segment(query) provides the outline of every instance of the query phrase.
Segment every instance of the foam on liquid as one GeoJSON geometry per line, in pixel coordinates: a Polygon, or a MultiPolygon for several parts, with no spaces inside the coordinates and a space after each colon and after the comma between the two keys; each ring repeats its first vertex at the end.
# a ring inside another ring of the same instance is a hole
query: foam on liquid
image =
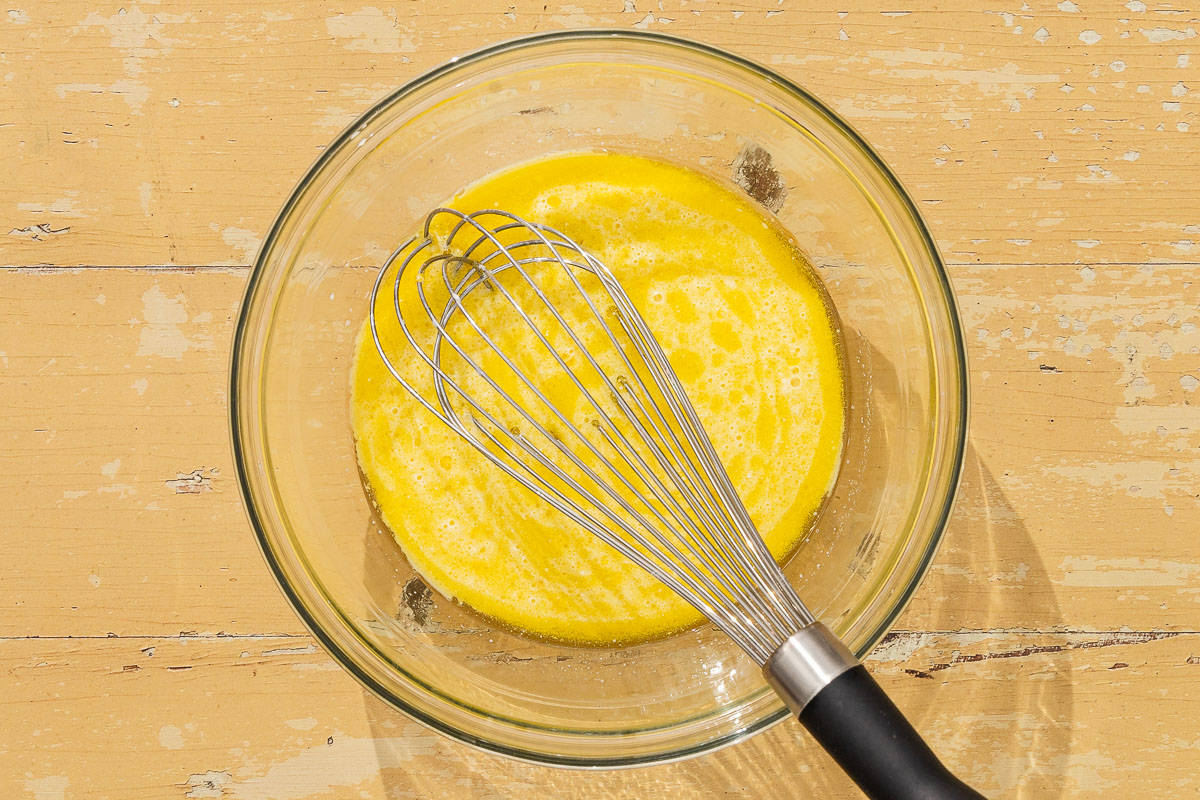
{"type": "MultiPolygon", "coordinates": [[[[773,554],[780,559],[795,548],[836,477],[844,425],[843,383],[837,331],[814,273],[767,213],[736,192],[692,171],[658,161],[615,153],[574,153],[524,164],[487,177],[447,203],[464,211],[498,207],[565,232],[605,263],[618,278],[666,351],[745,504],[773,554]]],[[[700,615],[658,582],[494,467],[416,403],[384,368],[365,323],[358,341],[352,380],[352,423],[361,467],[378,510],[411,563],[435,589],[508,626],[545,638],[587,644],[614,643],[651,638],[695,624],[700,615]]],[[[395,323],[380,322],[385,340],[399,337],[395,323]]]]}

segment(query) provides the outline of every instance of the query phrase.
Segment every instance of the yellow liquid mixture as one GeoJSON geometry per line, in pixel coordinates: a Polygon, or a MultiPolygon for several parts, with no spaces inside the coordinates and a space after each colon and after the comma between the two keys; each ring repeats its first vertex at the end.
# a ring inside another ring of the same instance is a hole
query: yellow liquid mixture
{"type": "MultiPolygon", "coordinates": [[[[737,193],[697,173],[659,161],[613,153],[573,153],[528,163],[493,175],[463,191],[447,205],[465,211],[500,208],[561,230],[605,263],[622,284],[667,353],[730,476],[772,553],[781,560],[797,545],[836,477],[843,437],[844,403],[839,340],[832,316],[813,271],[768,214],[737,193]]],[[[549,639],[584,644],[607,644],[652,638],[696,624],[701,616],[664,586],[500,471],[417,404],[386,371],[365,323],[358,341],[352,380],[352,421],[360,465],[381,516],[412,564],[438,591],[507,626],[549,639]]],[[[401,341],[393,314],[379,314],[384,341],[401,341]]],[[[418,356],[397,345],[394,359],[416,363],[418,356]]]]}

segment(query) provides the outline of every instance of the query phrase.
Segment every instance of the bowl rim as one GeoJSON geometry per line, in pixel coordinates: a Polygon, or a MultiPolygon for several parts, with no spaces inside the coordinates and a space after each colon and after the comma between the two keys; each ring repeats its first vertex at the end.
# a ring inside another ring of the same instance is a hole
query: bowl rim
{"type": "Polygon", "coordinates": [[[863,658],[887,632],[908,604],[928,571],[943,538],[962,475],[968,429],[969,387],[965,342],[954,291],[938,247],[912,199],[893,171],[857,131],[822,101],[790,79],[751,60],[718,47],[679,36],[653,32],[598,28],[537,33],[504,40],[452,58],[407,82],[377,101],[338,134],[304,173],[277,214],[259,248],[240,302],[230,354],[229,381],[229,410],[233,460],[244,508],[266,563],[287,600],[308,631],[347,673],[379,698],[421,724],[465,745],[530,763],[588,769],[631,767],[674,762],[710,752],[743,740],[791,715],[784,706],[722,736],[660,753],[606,757],[563,755],[504,744],[460,729],[408,703],[356,665],[347,650],[326,633],[288,579],[270,541],[249,480],[243,426],[239,416],[248,376],[241,375],[240,365],[249,335],[249,311],[264,281],[266,255],[271,251],[284,225],[320,173],[364,127],[399,100],[448,75],[498,55],[535,46],[565,42],[617,40],[679,48],[741,69],[794,95],[822,117],[864,155],[892,191],[930,256],[947,320],[954,365],[945,382],[959,386],[957,405],[950,409],[955,425],[947,434],[946,490],[940,506],[930,511],[932,533],[897,601],[865,639],[858,656],[863,658]]]}

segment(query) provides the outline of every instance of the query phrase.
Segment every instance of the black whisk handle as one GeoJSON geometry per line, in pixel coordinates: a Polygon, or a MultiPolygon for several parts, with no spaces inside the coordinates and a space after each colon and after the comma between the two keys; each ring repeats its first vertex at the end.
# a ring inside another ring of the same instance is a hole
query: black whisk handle
{"type": "Polygon", "coordinates": [[[945,767],[863,666],[859,665],[842,673],[816,695],[798,715],[802,724],[872,800],[982,800],[983,796],[958,779],[945,767]]]}
{"type": "Polygon", "coordinates": [[[790,638],[768,662],[763,671],[769,682],[798,715],[802,724],[871,800],[982,800],[983,796],[958,779],[945,767],[859,661],[821,623],[814,623],[790,638]]]}

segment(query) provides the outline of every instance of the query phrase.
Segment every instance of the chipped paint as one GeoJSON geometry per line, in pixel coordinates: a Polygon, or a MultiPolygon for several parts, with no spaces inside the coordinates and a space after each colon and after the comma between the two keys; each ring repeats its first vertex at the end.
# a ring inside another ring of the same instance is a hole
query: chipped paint
{"type": "Polygon", "coordinates": [[[1184,40],[1195,38],[1197,34],[1195,29],[1190,27],[1184,30],[1173,29],[1164,27],[1158,27],[1150,29],[1139,28],[1139,31],[1149,42],[1158,44],[1171,41],[1184,40]]]}
{"type": "Polygon", "coordinates": [[[66,796],[66,791],[70,785],[70,779],[65,776],[47,776],[40,778],[25,778],[24,783],[24,789],[33,800],[63,800],[66,796]]]}
{"type": "Polygon", "coordinates": [[[139,346],[136,352],[137,356],[150,356],[177,359],[181,358],[192,348],[208,349],[212,347],[212,338],[208,334],[198,333],[191,336],[185,335],[182,326],[189,321],[184,296],[169,297],[155,284],[142,294],[142,320],[135,320],[139,327],[139,346]]]}
{"type": "Polygon", "coordinates": [[[178,727],[174,725],[164,725],[159,729],[158,736],[159,744],[163,747],[170,750],[178,750],[183,748],[185,744],[182,730],[178,727]]]}
{"type": "MultiPolygon", "coordinates": [[[[380,770],[401,768],[415,759],[434,754],[433,741],[427,736],[410,735],[401,737],[356,738],[339,736],[330,744],[322,743],[306,749],[294,756],[274,763],[260,775],[241,779],[229,786],[230,794],[245,800],[300,800],[318,792],[335,793],[356,787],[378,776],[380,770]]],[[[415,725],[403,726],[415,733],[415,725]]]]}
{"type": "Polygon", "coordinates": [[[869,657],[871,661],[886,662],[909,662],[915,653],[927,643],[928,635],[919,633],[910,635],[888,634],[884,639],[872,652],[869,657]]]}
{"type": "Polygon", "coordinates": [[[886,71],[895,78],[910,80],[923,80],[946,84],[959,84],[968,85],[987,95],[1032,91],[1042,84],[1054,84],[1060,82],[1062,76],[1057,73],[1025,73],[1016,62],[1008,62],[995,69],[947,69],[943,68],[925,69],[896,67],[886,71]]]}
{"type": "MultiPolygon", "coordinates": [[[[231,247],[240,255],[240,259],[237,263],[251,263],[261,244],[261,239],[258,233],[252,230],[231,226],[221,228],[221,240],[231,247]]],[[[344,126],[349,120],[342,119],[338,127],[344,126]]]]}
{"type": "MultiPolygon", "coordinates": [[[[957,152],[947,163],[972,173],[964,182],[913,168],[900,176],[918,197],[950,261],[1003,263],[1005,242],[1055,209],[1070,210],[1060,228],[1038,240],[1024,259],[1059,263],[1073,259],[1071,239],[1102,238],[1108,261],[1187,257],[1170,242],[1141,235],[1123,200],[1186,223],[1190,218],[1186,203],[1164,202],[1151,190],[1159,176],[1193,168],[1172,165],[1168,154],[1188,148],[1189,111],[1163,111],[1160,103],[1180,100],[1167,93],[1183,73],[1156,92],[1158,61],[1186,67],[1195,24],[1163,9],[1085,8],[1086,14],[1049,9],[988,9],[997,28],[1015,35],[1002,45],[978,12],[946,8],[938,18],[905,8],[828,12],[772,6],[750,13],[697,6],[577,3],[540,12],[503,8],[500,15],[472,7],[446,17],[439,31],[400,8],[367,1],[342,7],[239,8],[222,15],[145,2],[103,9],[83,5],[49,36],[62,38],[54,77],[42,83],[6,64],[14,97],[42,97],[51,152],[35,156],[33,127],[1,127],[24,202],[46,185],[45,164],[64,169],[62,184],[78,186],[84,235],[78,245],[34,230],[10,243],[33,264],[70,252],[90,263],[247,265],[280,203],[325,140],[387,92],[451,54],[446,41],[460,42],[459,53],[524,32],[572,27],[670,24],[670,29],[774,64],[852,118],[873,143],[901,142],[917,163],[950,138],[957,152]],[[295,63],[338,65],[328,80],[315,76],[295,93],[270,96],[292,132],[307,131],[306,144],[291,154],[262,146],[256,127],[263,124],[262,70],[232,68],[213,58],[190,64],[218,36],[227,43],[262,42],[261,51],[295,63]],[[1105,169],[1131,148],[1145,153],[1132,172],[1122,163],[1123,192],[1090,195],[1092,187],[1071,185],[1072,170],[1100,155],[1105,169]],[[144,233],[128,241],[114,238],[113,217],[145,219],[144,233]],[[1089,94],[1082,103],[1063,104],[1041,96],[1063,83],[1089,94]],[[1052,136],[1062,172],[1048,168],[1030,137],[1052,136]],[[1008,185],[1013,174],[1032,176],[1045,198],[1008,185]],[[781,51],[774,43],[808,38],[829,45],[781,51]],[[953,213],[968,194],[982,204],[978,215],[953,213]],[[1128,47],[1123,35],[1171,51],[1163,54],[1128,47]],[[117,121],[133,110],[144,122],[125,130],[117,121]],[[231,180],[255,187],[251,192],[228,192],[231,180]],[[79,142],[97,148],[94,156],[79,158],[79,142]],[[190,66],[181,73],[165,67],[174,58],[190,66]],[[195,197],[205,197],[206,212],[196,216],[195,197]],[[1145,105],[1130,95],[1146,85],[1145,105]],[[1014,119],[989,123],[1001,109],[1014,119]],[[917,96],[923,86],[937,86],[937,93],[917,96]],[[130,165],[113,175],[108,163],[130,165]]],[[[2,231],[26,229],[46,219],[8,218],[2,231]]],[[[20,30],[39,30],[50,22],[30,15],[20,30]]]]}
{"type": "Polygon", "coordinates": [[[8,236],[26,237],[31,241],[40,242],[69,233],[71,229],[70,226],[55,227],[50,223],[42,223],[38,224],[26,226],[21,228],[14,228],[8,231],[8,236]]]}
{"type": "Polygon", "coordinates": [[[1064,577],[1054,582],[1066,586],[1109,587],[1181,586],[1192,585],[1200,574],[1200,563],[1191,563],[1150,558],[1104,558],[1093,556],[1067,556],[1059,565],[1064,577]]]}
{"type": "Polygon", "coordinates": [[[318,725],[318,720],[312,717],[305,717],[294,719],[286,720],[284,724],[293,729],[304,731],[311,730],[318,725]]]}
{"type": "Polygon", "coordinates": [[[228,771],[209,770],[202,773],[194,773],[188,776],[187,787],[184,797],[197,799],[206,798],[216,798],[227,797],[226,788],[232,785],[233,779],[228,771]]]}
{"type": "Polygon", "coordinates": [[[209,469],[201,467],[186,473],[177,473],[175,478],[163,482],[177,494],[200,494],[214,491],[214,479],[220,471],[215,468],[209,469]]]}
{"type": "Polygon", "coordinates": [[[151,90],[148,83],[124,77],[109,84],[91,83],[63,83],[55,87],[55,91],[59,98],[66,98],[70,95],[85,94],[108,94],[120,97],[128,106],[131,112],[139,114],[149,98],[151,90]]]}
{"type": "Polygon", "coordinates": [[[417,51],[411,32],[402,28],[396,17],[374,6],[370,6],[348,13],[339,13],[324,20],[329,35],[344,42],[348,50],[358,50],[370,53],[411,53],[417,51]]]}

